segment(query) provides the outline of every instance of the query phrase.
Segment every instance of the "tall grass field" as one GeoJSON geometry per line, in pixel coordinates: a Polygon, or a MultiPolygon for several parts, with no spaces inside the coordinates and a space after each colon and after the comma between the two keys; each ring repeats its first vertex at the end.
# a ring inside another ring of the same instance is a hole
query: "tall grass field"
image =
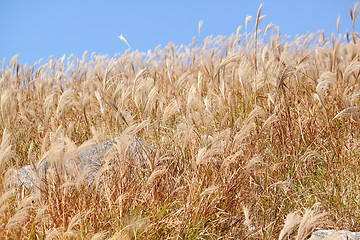
{"type": "Polygon", "coordinates": [[[285,38],[275,25],[262,26],[262,4],[253,19],[247,17],[244,26],[231,36],[208,37],[201,43],[194,42],[186,47],[172,44],[143,53],[130,50],[117,57],[84,54],[81,58],[66,56],[30,66],[20,64],[15,56],[6,67],[4,59],[0,78],[0,239],[280,239],[308,239],[316,229],[343,229],[360,232],[360,38],[355,28],[360,8],[357,2],[349,13],[353,24],[345,35],[334,33],[328,37],[322,32],[294,37],[293,41],[285,38]],[[16,181],[17,169],[47,159],[59,162],[86,147],[124,134],[138,137],[157,149],[145,168],[128,168],[132,163],[123,158],[120,165],[110,166],[103,171],[102,184],[88,183],[83,177],[69,178],[60,174],[32,189],[22,188],[16,181]]]}

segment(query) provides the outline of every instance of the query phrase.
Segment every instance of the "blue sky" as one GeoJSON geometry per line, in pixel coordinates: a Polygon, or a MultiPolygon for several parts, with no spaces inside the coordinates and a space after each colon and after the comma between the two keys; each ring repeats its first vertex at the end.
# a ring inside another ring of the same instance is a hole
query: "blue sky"
{"type": "MultiPolygon", "coordinates": [[[[345,0],[265,0],[261,1],[253,0],[192,1],[188,0],[176,1],[162,1],[158,0],[144,1],[86,0],[88,1],[72,0],[0,0],[0,63],[5,57],[7,65],[15,54],[20,53],[19,62],[23,64],[27,63],[31,65],[41,58],[45,60],[52,54],[56,58],[73,53],[80,58],[86,49],[90,54],[94,52],[101,55],[106,54],[111,57],[118,53],[122,53],[129,47],[116,36],[122,34],[131,46],[131,50],[138,50],[143,52],[154,49],[159,44],[165,46],[170,40],[177,45],[191,43],[194,36],[201,41],[205,36],[230,35],[236,32],[238,26],[244,24],[247,15],[255,16],[248,26],[253,26],[259,5],[264,2],[262,14],[267,16],[263,22],[262,26],[272,23],[280,27],[282,34],[287,34],[293,36],[323,29],[328,36],[335,31],[337,18],[341,14],[340,33],[344,33],[352,28],[349,11],[355,1],[345,0]],[[198,35],[198,26],[199,20],[204,20],[200,39],[198,35]]],[[[356,24],[355,28],[360,31],[360,25],[356,24]]]]}

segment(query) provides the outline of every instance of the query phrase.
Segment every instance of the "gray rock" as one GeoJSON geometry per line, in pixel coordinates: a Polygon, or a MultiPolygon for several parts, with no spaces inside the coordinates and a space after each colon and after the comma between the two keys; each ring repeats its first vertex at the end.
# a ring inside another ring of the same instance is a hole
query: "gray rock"
{"type": "Polygon", "coordinates": [[[322,239],[333,240],[360,240],[360,232],[352,232],[345,230],[318,230],[312,234],[310,239],[308,240],[318,240],[322,239]]]}
{"type": "MultiPolygon", "coordinates": [[[[52,176],[59,174],[66,174],[67,177],[73,178],[77,176],[83,176],[90,185],[93,182],[101,167],[107,164],[111,165],[120,163],[115,159],[119,158],[119,152],[115,146],[120,140],[120,138],[116,138],[112,140],[109,140],[76,154],[76,156],[65,160],[62,164],[52,162],[45,159],[32,165],[27,165],[21,168],[17,171],[18,183],[21,187],[28,189],[33,189],[43,182],[52,174],[52,176]]],[[[128,147],[126,151],[126,160],[139,167],[145,167],[149,164],[149,159],[157,149],[147,144],[140,138],[135,137],[133,138],[129,138],[128,147]]]]}

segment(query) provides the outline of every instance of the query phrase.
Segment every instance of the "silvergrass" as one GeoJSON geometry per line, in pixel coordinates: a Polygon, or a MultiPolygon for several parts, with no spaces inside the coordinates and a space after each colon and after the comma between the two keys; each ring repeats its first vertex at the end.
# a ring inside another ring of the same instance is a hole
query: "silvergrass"
{"type": "MultiPolygon", "coordinates": [[[[126,51],[122,56],[112,57],[84,53],[79,59],[72,55],[58,59],[49,58],[38,66],[21,66],[16,55],[0,72],[0,133],[2,141],[0,147],[0,236],[11,239],[64,239],[120,239],[306,239],[318,227],[359,231],[360,222],[359,139],[359,81],[360,75],[358,34],[354,28],[345,36],[334,35],[329,38],[321,31],[296,37],[293,41],[286,40],[278,27],[271,25],[261,28],[262,4],[258,11],[254,28],[249,28],[251,17],[245,19],[244,34],[241,25],[234,36],[205,37],[204,42],[178,46],[172,43],[144,53],[126,51]],[[118,136],[137,136],[158,149],[156,154],[148,155],[145,169],[126,158],[128,144],[125,138],[114,145],[114,153],[104,154],[102,167],[93,177],[94,184],[88,184],[86,174],[81,174],[75,166],[64,175],[63,163],[90,147],[118,136]],[[26,166],[36,168],[36,163],[46,159],[55,168],[48,180],[39,178],[42,185],[33,192],[14,185],[11,177],[16,170],[26,166]]],[[[359,4],[350,11],[353,25],[358,15],[359,4]]],[[[199,36],[203,22],[199,22],[199,36]]]]}

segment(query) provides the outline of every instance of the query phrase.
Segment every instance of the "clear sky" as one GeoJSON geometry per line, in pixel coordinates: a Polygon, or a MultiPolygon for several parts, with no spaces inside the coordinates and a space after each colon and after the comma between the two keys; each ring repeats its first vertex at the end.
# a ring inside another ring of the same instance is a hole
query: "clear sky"
{"type": "MultiPolygon", "coordinates": [[[[267,16],[263,22],[262,26],[272,23],[280,27],[282,34],[287,34],[293,36],[323,29],[328,36],[336,30],[337,17],[341,15],[340,26],[340,33],[344,33],[352,28],[349,11],[355,1],[347,0],[237,0],[199,1],[181,0],[176,1],[166,0],[137,1],[123,0],[31,0],[0,0],[0,64],[5,57],[7,65],[15,54],[20,53],[19,62],[23,63],[32,64],[41,58],[45,60],[51,55],[57,58],[73,53],[80,58],[86,49],[90,54],[94,52],[101,55],[106,54],[111,57],[118,53],[122,53],[129,47],[116,36],[121,34],[125,37],[132,49],[144,52],[154,49],[159,44],[165,46],[170,40],[179,46],[182,42],[185,46],[191,43],[194,36],[201,41],[205,36],[230,35],[236,33],[237,27],[244,24],[246,16],[251,14],[254,18],[248,26],[253,26],[259,5],[264,2],[262,14],[267,16]],[[204,20],[200,39],[198,35],[198,26],[199,20],[204,20]]],[[[360,30],[359,21],[354,28],[360,30]]]]}

